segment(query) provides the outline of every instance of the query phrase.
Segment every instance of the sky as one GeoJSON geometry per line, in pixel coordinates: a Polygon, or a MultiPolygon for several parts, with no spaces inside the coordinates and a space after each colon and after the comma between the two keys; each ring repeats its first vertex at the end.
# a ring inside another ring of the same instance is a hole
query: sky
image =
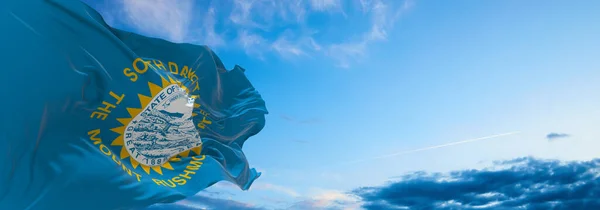
{"type": "Polygon", "coordinates": [[[174,42],[207,45],[213,49],[229,69],[238,64],[246,69],[246,75],[265,100],[269,111],[265,128],[245,144],[244,151],[251,165],[264,174],[246,192],[226,183],[219,183],[193,197],[175,204],[153,206],[148,209],[402,209],[406,208],[469,209],[497,209],[600,208],[600,160],[596,159],[600,143],[600,96],[596,93],[600,88],[600,24],[599,1],[540,1],[494,0],[482,1],[360,0],[144,0],[84,0],[101,13],[110,26],[174,42]]]}

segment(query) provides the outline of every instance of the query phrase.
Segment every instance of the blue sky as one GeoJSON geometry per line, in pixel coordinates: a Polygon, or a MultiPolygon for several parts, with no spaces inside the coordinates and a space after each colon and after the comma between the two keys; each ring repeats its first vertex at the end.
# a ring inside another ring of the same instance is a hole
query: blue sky
{"type": "MultiPolygon", "coordinates": [[[[205,207],[219,209],[385,209],[405,207],[454,207],[516,207],[530,203],[532,207],[545,208],[558,202],[569,207],[600,205],[588,199],[600,197],[600,193],[554,176],[555,172],[562,171],[572,179],[597,180],[599,162],[591,159],[598,157],[600,134],[600,98],[596,91],[600,89],[600,26],[599,1],[530,1],[504,0],[474,1],[362,0],[230,0],[196,1],[121,0],[99,1],[85,0],[101,13],[110,25],[144,35],[173,41],[207,45],[215,50],[228,68],[238,64],[244,67],[249,78],[266,101],[270,113],[263,131],[249,140],[244,149],[251,165],[264,173],[246,193],[222,182],[193,197],[174,205],[182,209],[198,209],[205,207]],[[544,200],[516,188],[485,195],[490,189],[457,191],[461,186],[471,184],[461,180],[505,181],[497,186],[515,186],[514,176],[527,173],[523,183],[542,176],[554,184],[543,185],[550,189],[581,186],[588,192],[544,200]],[[414,200],[394,189],[422,189],[428,189],[411,194],[414,200]],[[452,201],[431,189],[463,196],[452,201]],[[448,145],[450,143],[508,133],[512,134],[448,145]],[[515,201],[514,192],[520,192],[529,199],[515,201]],[[438,181],[444,177],[452,180],[448,186],[438,181]],[[558,164],[552,161],[588,161],[558,164]],[[481,193],[481,197],[471,198],[469,193],[481,193]],[[415,173],[424,170],[434,174],[415,173]]],[[[175,208],[171,206],[157,206],[153,209],[175,208]]]]}

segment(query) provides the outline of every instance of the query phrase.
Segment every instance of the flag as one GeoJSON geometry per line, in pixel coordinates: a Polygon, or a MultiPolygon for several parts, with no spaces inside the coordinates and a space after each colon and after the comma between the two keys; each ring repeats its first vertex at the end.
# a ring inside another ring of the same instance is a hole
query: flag
{"type": "Polygon", "coordinates": [[[238,66],[228,71],[214,52],[206,46],[169,42],[116,29],[107,25],[99,14],[82,2],[71,0],[10,0],[0,2],[0,27],[2,27],[0,59],[1,72],[0,129],[0,210],[42,209],[97,209],[101,210],[142,208],[153,204],[174,202],[195,194],[220,181],[230,181],[245,191],[260,174],[249,166],[242,149],[245,141],[263,129],[267,112],[265,102],[246,77],[243,68],[238,66]]]}

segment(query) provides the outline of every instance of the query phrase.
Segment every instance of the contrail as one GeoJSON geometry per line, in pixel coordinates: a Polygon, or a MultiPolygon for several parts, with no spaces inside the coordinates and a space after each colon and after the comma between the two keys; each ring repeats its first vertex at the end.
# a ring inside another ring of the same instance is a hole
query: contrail
{"type": "Polygon", "coordinates": [[[461,144],[469,143],[483,140],[495,138],[505,136],[512,135],[520,133],[520,131],[514,131],[516,132],[512,132],[494,135],[483,137],[473,139],[465,140],[439,145],[433,146],[417,149],[404,151],[390,154],[386,155],[373,157],[364,159],[356,160],[342,163],[342,165],[352,164],[355,163],[373,160],[387,158],[402,155],[407,154],[424,151],[436,149],[446,147],[453,146],[461,144]]]}

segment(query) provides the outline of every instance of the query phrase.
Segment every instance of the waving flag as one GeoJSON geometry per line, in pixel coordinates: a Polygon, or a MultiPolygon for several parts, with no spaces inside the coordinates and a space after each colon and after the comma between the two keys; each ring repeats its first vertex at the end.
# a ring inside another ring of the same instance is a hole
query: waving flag
{"type": "Polygon", "coordinates": [[[244,69],[238,66],[228,71],[217,56],[207,47],[188,44],[176,44],[115,29],[108,26],[97,12],[81,2],[72,0],[10,0],[0,2],[0,24],[2,28],[0,60],[2,67],[1,86],[0,163],[0,209],[100,209],[104,210],[137,208],[180,200],[223,180],[233,182],[245,191],[260,174],[250,168],[242,150],[244,142],[263,128],[267,111],[263,100],[244,75],[244,69]]]}

